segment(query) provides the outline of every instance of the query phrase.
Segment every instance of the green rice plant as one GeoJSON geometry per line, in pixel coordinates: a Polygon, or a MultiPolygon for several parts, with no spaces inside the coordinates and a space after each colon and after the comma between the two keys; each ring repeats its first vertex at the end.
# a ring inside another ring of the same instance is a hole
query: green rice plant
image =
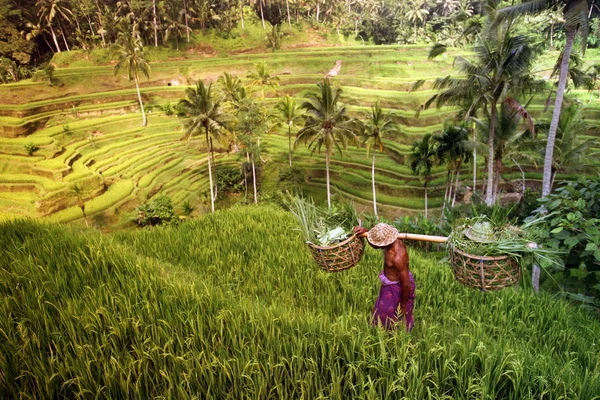
{"type": "Polygon", "coordinates": [[[235,208],[194,219],[176,228],[158,228],[107,235],[86,229],[21,220],[0,222],[0,328],[3,338],[0,342],[0,393],[9,398],[21,397],[42,398],[89,396],[108,398],[328,398],[334,399],[429,398],[457,399],[486,398],[519,399],[564,398],[596,399],[600,390],[599,342],[600,322],[585,310],[544,293],[537,296],[526,290],[509,288],[498,292],[479,292],[455,283],[451,269],[439,263],[440,256],[409,249],[411,268],[417,282],[415,328],[410,334],[401,331],[387,332],[368,326],[368,318],[379,288],[380,252],[368,248],[359,266],[338,274],[328,274],[313,265],[291,213],[269,206],[235,208]]]}

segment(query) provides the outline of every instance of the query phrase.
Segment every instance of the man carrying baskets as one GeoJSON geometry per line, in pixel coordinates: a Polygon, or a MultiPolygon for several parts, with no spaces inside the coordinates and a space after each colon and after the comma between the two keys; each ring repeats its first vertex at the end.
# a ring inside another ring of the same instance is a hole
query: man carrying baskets
{"type": "Polygon", "coordinates": [[[409,269],[409,259],[406,247],[402,240],[398,238],[398,230],[389,224],[379,223],[370,230],[360,226],[353,228],[356,235],[366,236],[369,243],[373,248],[384,250],[384,269],[379,275],[382,285],[372,315],[372,325],[381,326],[388,330],[393,329],[400,320],[404,319],[407,332],[411,331],[414,325],[413,310],[414,306],[415,286],[414,278],[409,269]]]}

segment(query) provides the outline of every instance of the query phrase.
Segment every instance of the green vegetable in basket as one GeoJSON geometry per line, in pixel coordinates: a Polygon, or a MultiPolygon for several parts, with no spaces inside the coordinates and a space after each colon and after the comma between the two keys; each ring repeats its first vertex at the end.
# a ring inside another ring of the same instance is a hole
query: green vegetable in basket
{"type": "Polygon", "coordinates": [[[349,237],[352,233],[352,228],[358,224],[358,219],[354,207],[350,204],[340,205],[335,203],[330,209],[324,209],[316,206],[312,200],[297,196],[289,196],[288,201],[288,207],[297,220],[301,231],[307,242],[322,245],[329,245],[349,237]]]}

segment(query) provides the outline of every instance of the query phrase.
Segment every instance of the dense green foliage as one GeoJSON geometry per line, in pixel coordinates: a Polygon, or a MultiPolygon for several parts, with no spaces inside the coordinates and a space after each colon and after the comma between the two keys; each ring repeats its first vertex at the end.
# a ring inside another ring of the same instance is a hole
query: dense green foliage
{"type": "Polygon", "coordinates": [[[600,306],[600,182],[583,178],[579,180],[565,183],[554,192],[545,198],[539,199],[541,205],[533,214],[529,220],[544,219],[544,224],[537,224],[536,233],[541,245],[562,253],[562,264],[558,272],[551,266],[546,266],[554,279],[547,279],[546,284],[551,287],[557,284],[572,294],[579,300],[583,300],[600,306]]]}
{"type": "Polygon", "coordinates": [[[136,207],[137,215],[136,223],[142,226],[167,225],[176,223],[177,219],[171,199],[167,196],[159,196],[151,200],[146,203],[136,207]]]}
{"type": "Polygon", "coordinates": [[[123,232],[111,238],[91,231],[21,220],[0,224],[0,366],[0,393],[9,398],[101,397],[106,398],[313,398],[348,399],[414,398],[597,399],[600,392],[600,323],[580,309],[544,294],[537,296],[525,289],[511,288],[496,292],[480,292],[457,284],[447,263],[411,250],[411,267],[417,283],[415,316],[416,326],[410,335],[400,331],[390,334],[368,327],[368,320],[379,285],[377,274],[381,267],[381,254],[369,248],[359,265],[347,271],[328,275],[314,265],[290,214],[268,206],[232,208],[170,228],[123,232]]]}

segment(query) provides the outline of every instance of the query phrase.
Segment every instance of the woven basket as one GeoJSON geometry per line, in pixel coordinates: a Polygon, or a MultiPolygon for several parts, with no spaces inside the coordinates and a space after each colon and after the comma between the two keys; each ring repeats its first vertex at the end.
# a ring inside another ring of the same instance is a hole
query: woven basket
{"type": "Polygon", "coordinates": [[[520,269],[516,259],[510,256],[481,256],[468,254],[453,247],[451,250],[451,257],[453,269],[456,280],[467,286],[485,291],[490,290],[497,290],[514,285],[520,280],[520,269]]]}
{"type": "Polygon", "coordinates": [[[319,246],[309,242],[307,243],[314,259],[321,269],[330,272],[340,271],[348,269],[357,264],[361,259],[363,255],[365,246],[363,238],[358,238],[355,234],[343,241],[331,246],[319,246]]]}

